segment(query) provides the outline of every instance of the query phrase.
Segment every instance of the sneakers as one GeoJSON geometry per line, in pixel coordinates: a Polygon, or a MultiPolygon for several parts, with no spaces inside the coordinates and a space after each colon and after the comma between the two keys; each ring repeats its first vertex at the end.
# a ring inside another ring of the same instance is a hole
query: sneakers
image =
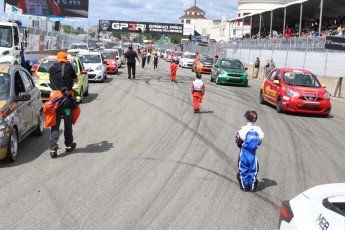
{"type": "Polygon", "coordinates": [[[51,158],[56,158],[57,156],[57,149],[53,148],[50,148],[50,154],[51,158]]]}
{"type": "Polygon", "coordinates": [[[66,152],[70,152],[76,148],[76,143],[72,143],[71,146],[66,147],[66,152]]]}

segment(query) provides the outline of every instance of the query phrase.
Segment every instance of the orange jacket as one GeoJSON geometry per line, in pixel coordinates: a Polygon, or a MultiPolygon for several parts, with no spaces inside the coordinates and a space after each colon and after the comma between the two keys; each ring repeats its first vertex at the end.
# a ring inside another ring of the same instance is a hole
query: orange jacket
{"type": "Polygon", "coordinates": [[[178,68],[178,65],[175,63],[171,63],[170,68],[171,73],[176,73],[178,68]]]}
{"type": "MultiPolygon", "coordinates": [[[[56,92],[52,93],[49,99],[49,101],[45,102],[44,105],[43,111],[45,115],[45,126],[46,128],[51,127],[56,125],[56,109],[60,106],[59,103],[61,98],[66,97],[61,91],[54,91],[56,92]]],[[[80,110],[79,106],[73,109],[72,119],[72,123],[74,126],[79,117],[81,111],[80,110]]],[[[74,92],[70,91],[70,93],[74,94],[74,92]]]]}

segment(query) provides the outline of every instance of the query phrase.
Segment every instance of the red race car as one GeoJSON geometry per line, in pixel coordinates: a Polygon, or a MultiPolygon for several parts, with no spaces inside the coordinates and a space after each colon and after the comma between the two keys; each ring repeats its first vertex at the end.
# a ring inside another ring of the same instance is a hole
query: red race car
{"type": "Polygon", "coordinates": [[[107,73],[112,74],[116,74],[118,73],[118,69],[116,57],[114,52],[108,51],[104,51],[106,52],[101,52],[101,55],[103,59],[106,63],[107,67],[107,73]]]}
{"type": "Polygon", "coordinates": [[[315,75],[308,71],[304,70],[277,68],[270,72],[268,76],[265,80],[260,90],[259,100],[261,104],[267,103],[275,105],[278,113],[285,112],[293,112],[324,115],[322,116],[328,116],[331,110],[330,94],[325,90],[325,86],[319,82],[315,75]]]}

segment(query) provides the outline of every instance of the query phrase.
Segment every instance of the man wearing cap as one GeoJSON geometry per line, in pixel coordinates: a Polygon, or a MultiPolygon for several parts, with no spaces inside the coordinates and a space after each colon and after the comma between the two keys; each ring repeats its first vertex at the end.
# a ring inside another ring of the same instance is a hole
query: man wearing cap
{"type": "Polygon", "coordinates": [[[264,134],[260,127],[255,124],[257,117],[257,112],[249,110],[244,114],[247,124],[241,127],[241,129],[237,132],[235,140],[237,144],[237,146],[241,149],[238,161],[238,171],[237,178],[239,182],[240,189],[244,191],[250,191],[255,192],[257,188],[258,181],[257,176],[259,169],[259,165],[256,156],[256,151],[261,143],[264,136],[264,134]]]}
{"type": "Polygon", "coordinates": [[[260,65],[260,61],[259,57],[257,57],[255,62],[254,65],[254,71],[253,78],[258,78],[259,69],[260,65]]]}
{"type": "MultiPolygon", "coordinates": [[[[70,62],[67,61],[67,54],[64,52],[59,52],[57,55],[57,61],[49,70],[49,77],[52,90],[61,92],[65,94],[69,91],[73,90],[73,86],[77,79],[77,75],[70,62]]],[[[50,143],[50,154],[52,158],[56,158],[57,154],[60,122],[62,116],[64,120],[64,136],[65,140],[66,152],[69,152],[76,148],[76,143],[73,142],[72,121],[73,114],[73,110],[66,105],[65,103],[61,103],[56,110],[56,124],[51,128],[50,143]]]]}
{"type": "Polygon", "coordinates": [[[136,58],[139,63],[140,63],[137,53],[133,50],[133,46],[131,44],[128,46],[128,50],[125,54],[125,60],[127,64],[128,72],[128,79],[132,79],[131,76],[133,73],[133,79],[135,79],[136,62],[136,58]]]}

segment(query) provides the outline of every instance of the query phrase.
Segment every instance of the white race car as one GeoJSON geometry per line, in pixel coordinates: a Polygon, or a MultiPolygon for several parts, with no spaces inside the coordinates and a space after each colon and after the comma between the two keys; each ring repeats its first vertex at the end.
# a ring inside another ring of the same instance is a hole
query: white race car
{"type": "Polygon", "coordinates": [[[192,68],[192,66],[197,55],[194,53],[189,53],[187,52],[182,55],[182,56],[179,60],[179,66],[183,68],[192,68]]]}
{"type": "Polygon", "coordinates": [[[289,201],[283,201],[281,208],[278,229],[283,230],[306,230],[304,229],[313,230],[330,230],[337,229],[345,230],[345,183],[336,183],[334,184],[327,184],[314,187],[307,190],[289,201]]]}

